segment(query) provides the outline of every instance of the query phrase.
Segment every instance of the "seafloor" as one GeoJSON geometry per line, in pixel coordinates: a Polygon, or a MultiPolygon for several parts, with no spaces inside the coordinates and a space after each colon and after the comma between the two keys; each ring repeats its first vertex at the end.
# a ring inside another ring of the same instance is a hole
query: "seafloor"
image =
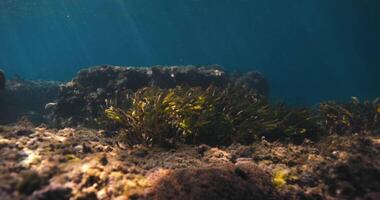
{"type": "MultiPolygon", "coordinates": [[[[0,200],[29,199],[74,199],[78,200],[93,199],[155,199],[159,200],[174,199],[237,199],[380,199],[380,138],[377,123],[372,130],[340,134],[323,134],[317,139],[305,137],[302,141],[293,142],[289,140],[259,138],[248,144],[231,143],[227,145],[187,144],[178,143],[169,147],[142,144],[128,145],[117,137],[118,132],[100,128],[92,120],[100,108],[98,107],[107,97],[107,92],[133,85],[134,89],[153,84],[163,87],[170,87],[179,83],[167,81],[172,79],[165,76],[158,76],[152,80],[133,74],[132,78],[122,69],[107,66],[79,73],[74,80],[64,85],[60,85],[50,82],[43,83],[16,79],[7,81],[7,86],[0,97],[1,120],[4,125],[0,126],[0,200]],[[109,75],[107,81],[103,76],[104,71],[109,75]],[[122,70],[112,75],[115,71],[122,70]]],[[[207,85],[209,80],[224,87],[228,81],[249,83],[259,93],[266,95],[268,88],[264,79],[258,74],[250,74],[251,79],[244,77],[237,78],[223,77],[220,71],[201,69],[201,71],[174,72],[178,78],[182,74],[192,74],[190,78],[176,79],[190,84],[194,83],[207,85]]]]}

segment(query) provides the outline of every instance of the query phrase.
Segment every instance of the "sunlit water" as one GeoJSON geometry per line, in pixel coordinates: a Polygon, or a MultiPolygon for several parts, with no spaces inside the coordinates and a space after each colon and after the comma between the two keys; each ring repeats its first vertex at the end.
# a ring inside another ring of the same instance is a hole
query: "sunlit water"
{"type": "Polygon", "coordinates": [[[17,74],[27,78],[42,79],[69,80],[81,68],[99,64],[132,65],[140,66],[147,65],[219,64],[230,70],[259,70],[270,80],[272,97],[293,103],[308,104],[329,99],[345,100],[354,95],[363,98],[372,98],[380,94],[380,1],[374,0],[361,1],[357,0],[334,1],[328,0],[301,1],[293,0],[262,0],[82,0],[0,0],[0,68],[4,69],[8,75],[17,74]]]}

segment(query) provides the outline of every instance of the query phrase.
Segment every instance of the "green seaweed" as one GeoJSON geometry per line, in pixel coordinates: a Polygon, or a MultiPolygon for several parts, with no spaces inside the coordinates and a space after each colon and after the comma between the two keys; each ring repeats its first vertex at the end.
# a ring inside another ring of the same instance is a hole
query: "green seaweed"
{"type": "Polygon", "coordinates": [[[338,103],[331,101],[320,104],[319,108],[324,128],[325,128],[328,134],[349,134],[358,133],[369,132],[380,129],[380,105],[379,98],[372,101],[367,101],[361,102],[357,97],[352,97],[351,101],[347,103],[338,103]]]}
{"type": "Polygon", "coordinates": [[[253,91],[240,87],[219,88],[211,86],[206,89],[195,87],[190,88],[184,87],[178,87],[171,89],[162,89],[155,87],[148,87],[140,90],[128,97],[130,104],[124,108],[112,106],[105,110],[106,116],[122,126],[121,130],[124,140],[130,145],[141,144],[148,145],[171,146],[178,142],[192,144],[227,145],[233,142],[250,143],[263,137],[273,140],[280,140],[301,141],[305,138],[315,138],[319,133],[319,127],[315,115],[311,110],[303,108],[292,108],[282,104],[269,104],[264,97],[259,95],[253,91]]]}
{"type": "MultiPolygon", "coordinates": [[[[206,134],[211,134],[213,139],[217,138],[217,143],[221,143],[222,138],[217,136],[227,135],[228,129],[222,129],[222,124],[214,110],[213,103],[216,100],[210,88],[206,90],[199,88],[186,88],[178,87],[166,90],[153,87],[148,87],[140,90],[130,97],[131,106],[126,109],[111,107],[106,110],[106,114],[110,119],[123,125],[124,129],[122,131],[127,143],[131,145],[138,144],[144,144],[149,146],[153,144],[157,144],[161,146],[171,145],[177,142],[190,143],[207,143],[207,141],[203,141],[206,134]],[[210,127],[218,123],[217,127],[210,127]]],[[[208,143],[213,143],[211,139],[208,143]]]]}

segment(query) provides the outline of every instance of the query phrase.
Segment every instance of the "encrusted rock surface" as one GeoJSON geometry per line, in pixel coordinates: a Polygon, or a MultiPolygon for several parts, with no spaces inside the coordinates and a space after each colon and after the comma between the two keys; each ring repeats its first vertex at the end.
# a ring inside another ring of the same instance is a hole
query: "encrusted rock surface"
{"type": "Polygon", "coordinates": [[[230,84],[241,85],[255,90],[263,94],[267,94],[268,90],[267,83],[261,74],[257,72],[250,72],[246,74],[235,75],[231,75],[219,66],[164,66],[142,67],[124,67],[105,65],[81,70],[74,79],[66,84],[61,86],[59,95],[54,108],[54,116],[53,125],[60,127],[82,125],[92,127],[96,126],[94,119],[103,113],[107,101],[122,102],[129,91],[135,91],[144,87],[151,86],[156,86],[162,88],[172,88],[178,85],[207,87],[212,84],[218,87],[225,87],[230,84]]]}
{"type": "Polygon", "coordinates": [[[140,199],[181,199],[185,200],[198,199],[219,199],[240,200],[263,199],[261,200],[280,199],[270,181],[270,175],[257,168],[252,164],[251,168],[240,168],[231,164],[230,166],[201,168],[196,169],[194,168],[181,169],[166,173],[163,177],[153,184],[154,186],[143,195],[137,198],[140,199]]]}
{"type": "Polygon", "coordinates": [[[0,127],[0,197],[5,200],[32,199],[160,199],[208,199],[212,198],[221,199],[281,199],[378,199],[380,188],[380,137],[367,135],[341,136],[329,136],[316,143],[306,141],[301,145],[262,141],[249,145],[234,144],[228,147],[210,147],[206,145],[195,146],[179,145],[176,149],[168,150],[157,148],[149,148],[142,146],[126,147],[120,143],[117,138],[108,137],[100,131],[81,128],[66,128],[57,130],[49,129],[44,126],[35,127],[30,123],[25,121],[12,125],[0,127]]]}

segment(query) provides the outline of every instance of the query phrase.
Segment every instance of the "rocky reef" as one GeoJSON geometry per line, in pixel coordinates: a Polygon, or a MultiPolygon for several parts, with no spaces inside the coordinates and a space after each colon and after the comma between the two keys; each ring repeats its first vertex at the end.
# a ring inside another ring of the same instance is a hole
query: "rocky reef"
{"type": "Polygon", "coordinates": [[[104,65],[82,70],[69,82],[62,84],[57,82],[24,80],[19,78],[4,81],[5,88],[0,92],[0,123],[6,125],[0,125],[0,199],[9,200],[22,199],[45,200],[107,200],[111,199],[124,200],[165,200],[169,199],[198,200],[218,199],[223,200],[246,200],[253,199],[276,200],[324,200],[352,199],[359,200],[376,200],[380,198],[380,100],[362,101],[353,97],[350,102],[339,103],[331,101],[322,103],[317,107],[304,108],[272,103],[268,99],[268,84],[259,72],[236,73],[227,72],[218,66],[192,66],[135,68],[104,65]]]}
{"type": "MultiPolygon", "coordinates": [[[[21,118],[27,118],[34,123],[38,125],[41,123],[47,123],[50,121],[49,116],[49,111],[45,109],[45,105],[49,103],[54,101],[57,97],[59,92],[59,82],[51,81],[43,81],[27,80],[17,77],[11,79],[6,81],[3,78],[5,87],[0,94],[0,124],[15,122],[21,118]]],[[[0,79],[1,82],[1,76],[0,79]]]]}
{"type": "Polygon", "coordinates": [[[35,127],[27,122],[20,122],[15,126],[0,126],[0,198],[5,200],[24,199],[38,199],[42,200],[53,199],[155,199],[159,200],[174,199],[222,199],[226,200],[243,199],[378,199],[380,194],[380,137],[371,135],[329,136],[318,142],[306,141],[300,145],[262,140],[249,145],[234,144],[226,147],[211,147],[207,145],[183,145],[171,150],[159,148],[149,148],[142,146],[127,147],[114,138],[105,136],[101,131],[81,128],[49,129],[43,126],[35,127]]]}
{"type": "Polygon", "coordinates": [[[95,119],[103,113],[107,105],[107,100],[121,103],[129,92],[134,91],[146,87],[173,88],[177,86],[202,87],[205,88],[211,85],[223,88],[232,84],[247,87],[256,91],[264,95],[268,93],[268,84],[262,75],[257,72],[252,72],[245,74],[233,74],[228,72],[217,66],[165,66],[143,67],[122,67],[106,65],[81,70],[73,80],[61,86],[54,110],[53,119],[54,126],[62,127],[69,126],[82,125],[96,127],[95,119]]]}

